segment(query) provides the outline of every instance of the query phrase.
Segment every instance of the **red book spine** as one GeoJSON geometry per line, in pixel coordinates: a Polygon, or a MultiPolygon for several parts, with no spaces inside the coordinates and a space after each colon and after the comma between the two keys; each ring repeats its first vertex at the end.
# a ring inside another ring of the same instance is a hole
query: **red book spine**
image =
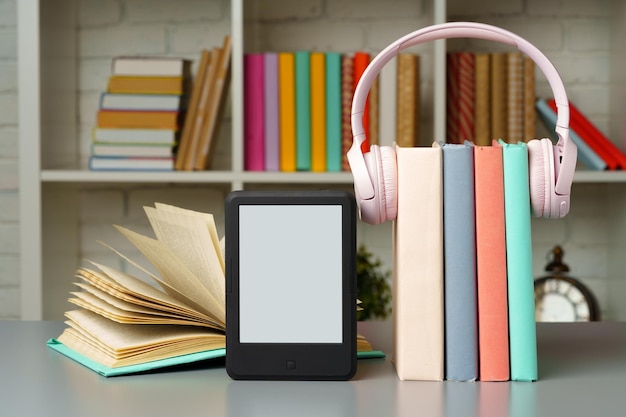
{"type": "MultiPolygon", "coordinates": [[[[570,128],[574,130],[585,143],[601,158],[605,161],[609,170],[622,169],[626,168],[626,158],[616,146],[593,125],[570,101],[569,105],[570,113],[570,128]]],[[[548,105],[553,111],[557,112],[557,108],[554,98],[546,101],[548,105]]]]}
{"type": "MultiPolygon", "coordinates": [[[[370,55],[365,52],[356,52],[354,55],[353,80],[353,91],[355,90],[361,76],[369,64],[370,60],[370,55]]],[[[365,134],[365,139],[361,148],[363,153],[369,152],[370,148],[370,144],[369,107],[369,96],[366,101],[363,118],[363,126],[365,134]]]]}

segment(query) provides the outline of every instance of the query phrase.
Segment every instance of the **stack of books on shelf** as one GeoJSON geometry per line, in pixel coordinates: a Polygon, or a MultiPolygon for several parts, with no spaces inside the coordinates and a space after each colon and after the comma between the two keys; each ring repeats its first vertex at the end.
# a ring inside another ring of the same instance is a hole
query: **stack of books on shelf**
{"type": "MultiPolygon", "coordinates": [[[[244,168],[249,171],[316,172],[336,172],[350,170],[345,156],[352,143],[351,118],[352,99],[357,84],[371,58],[368,53],[360,51],[350,54],[331,52],[298,51],[294,52],[247,53],[244,57],[244,168]]],[[[419,96],[419,56],[412,54],[401,54],[385,67],[370,90],[363,120],[367,141],[362,145],[365,152],[371,144],[391,145],[394,141],[404,146],[415,146],[418,142],[419,96]]]]}
{"type": "MultiPolygon", "coordinates": [[[[59,337],[48,341],[48,346],[104,376],[124,375],[225,357],[225,282],[224,239],[219,239],[213,215],[159,203],[145,208],[155,239],[116,225],[117,230],[131,242],[155,268],[159,275],[153,274],[118,251],[104,244],[137,271],[143,278],[94,262],[77,270],[77,289],[68,301],[77,307],[65,313],[67,326],[59,337]]],[[[381,352],[373,351],[369,342],[362,336],[357,337],[357,351],[360,358],[385,356],[381,352]]]]}
{"type": "Polygon", "coordinates": [[[190,80],[190,61],[182,58],[166,57],[129,57],[121,56],[114,58],[106,92],[101,94],[97,123],[93,130],[92,150],[89,165],[91,170],[174,170],[174,150],[177,140],[177,134],[182,122],[190,80]]]}
{"type": "Polygon", "coordinates": [[[447,54],[447,71],[446,76],[447,98],[446,102],[447,110],[446,138],[448,143],[462,143],[466,140],[472,140],[476,145],[486,146],[490,145],[492,138],[500,138],[510,143],[534,139],[536,118],[535,107],[535,63],[529,58],[524,56],[520,51],[497,53],[451,52],[447,54]]]}
{"type": "Polygon", "coordinates": [[[196,77],[193,86],[187,113],[181,135],[180,142],[176,158],[175,169],[187,171],[198,170],[205,170],[210,168],[221,120],[230,83],[231,56],[232,52],[231,37],[226,35],[220,47],[202,51],[196,77]]]}
{"type": "Polygon", "coordinates": [[[469,142],[462,144],[435,143],[432,147],[396,148],[398,175],[398,210],[393,232],[393,281],[394,361],[399,378],[405,380],[504,381],[532,381],[537,379],[537,354],[535,324],[527,144],[522,142],[512,145],[499,140],[490,146],[475,146],[469,142]]]}
{"type": "MultiPolygon", "coordinates": [[[[589,170],[626,170],[626,155],[596,126],[570,101],[569,105],[570,113],[570,137],[576,145],[578,149],[578,160],[589,170]]],[[[557,108],[554,99],[537,99],[536,106],[540,118],[550,133],[554,135],[557,116],[556,110],[557,108]]]]}

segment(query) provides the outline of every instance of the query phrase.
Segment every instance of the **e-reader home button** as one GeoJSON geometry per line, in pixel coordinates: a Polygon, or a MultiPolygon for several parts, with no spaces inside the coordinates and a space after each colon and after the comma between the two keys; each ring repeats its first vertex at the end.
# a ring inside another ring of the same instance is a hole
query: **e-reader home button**
{"type": "Polygon", "coordinates": [[[286,369],[289,370],[295,370],[296,368],[296,361],[292,360],[287,360],[286,363],[286,369]]]}

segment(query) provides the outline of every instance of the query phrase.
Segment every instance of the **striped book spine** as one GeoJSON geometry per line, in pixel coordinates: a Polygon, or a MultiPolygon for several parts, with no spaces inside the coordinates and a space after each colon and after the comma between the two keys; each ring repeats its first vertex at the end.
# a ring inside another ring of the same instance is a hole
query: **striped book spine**
{"type": "Polygon", "coordinates": [[[447,66],[446,73],[446,88],[447,92],[446,107],[446,141],[449,143],[459,143],[459,66],[459,55],[456,53],[448,53],[446,57],[446,62],[447,66]]]}
{"type": "Polygon", "coordinates": [[[523,129],[524,125],[524,119],[523,110],[524,106],[523,87],[523,61],[521,52],[509,52],[507,56],[507,141],[510,143],[516,143],[524,139],[523,129]]]}
{"type": "Polygon", "coordinates": [[[491,135],[493,139],[505,139],[507,135],[507,75],[506,66],[507,64],[506,53],[493,53],[491,56],[491,86],[490,90],[491,104],[491,135]]]}
{"type": "Polygon", "coordinates": [[[523,63],[523,87],[524,91],[523,96],[524,107],[523,112],[524,121],[523,132],[523,139],[526,141],[530,140],[536,137],[536,116],[535,105],[536,101],[535,86],[535,62],[530,58],[525,56],[523,63]]]}
{"type": "Polygon", "coordinates": [[[459,55],[459,105],[458,109],[459,113],[458,117],[459,123],[459,144],[466,140],[473,140],[474,122],[474,115],[475,111],[474,104],[474,54],[469,52],[461,52],[459,55]]]}
{"type": "Polygon", "coordinates": [[[343,55],[341,62],[341,89],[342,135],[342,171],[351,171],[347,159],[347,153],[351,146],[353,141],[353,138],[351,124],[351,110],[353,95],[353,57],[349,55],[343,55]]]}

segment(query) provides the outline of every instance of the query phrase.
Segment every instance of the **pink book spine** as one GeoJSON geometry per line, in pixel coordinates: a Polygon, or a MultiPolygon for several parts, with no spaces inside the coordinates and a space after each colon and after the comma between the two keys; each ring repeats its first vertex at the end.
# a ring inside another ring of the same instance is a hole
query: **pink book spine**
{"type": "Polygon", "coordinates": [[[262,171],[265,169],[264,158],[264,58],[264,54],[244,54],[244,169],[248,171],[262,171]]]}
{"type": "Polygon", "coordinates": [[[477,146],[474,153],[475,163],[476,254],[478,310],[480,381],[504,381],[510,378],[509,363],[507,280],[503,170],[502,147],[495,142],[492,146],[477,146]]]}

